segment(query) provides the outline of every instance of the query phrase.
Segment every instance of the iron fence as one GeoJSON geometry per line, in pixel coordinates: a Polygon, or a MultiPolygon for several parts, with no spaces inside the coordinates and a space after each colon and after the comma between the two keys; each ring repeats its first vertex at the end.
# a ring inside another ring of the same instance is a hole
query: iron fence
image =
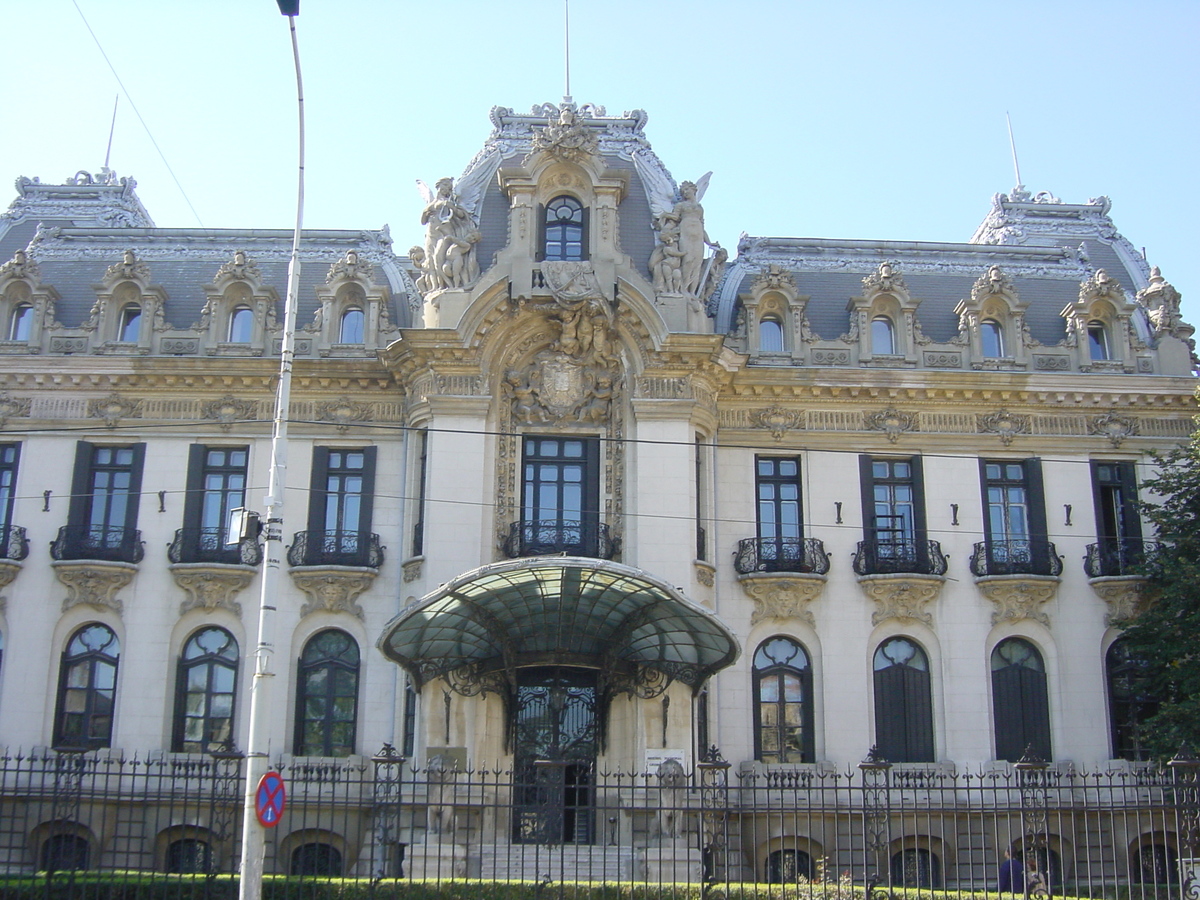
{"type": "MultiPolygon", "coordinates": [[[[282,880],[272,896],[293,896],[315,880],[358,881],[376,896],[397,896],[414,882],[526,882],[535,895],[566,885],[676,885],[733,898],[762,883],[831,896],[893,897],[906,888],[997,892],[1005,866],[1016,891],[1063,896],[1185,898],[1200,894],[1199,762],[1182,758],[1163,768],[1124,762],[1097,773],[1033,761],[960,772],[950,764],[892,764],[871,757],[848,769],[819,764],[729,766],[715,751],[690,768],[670,759],[645,772],[616,772],[552,760],[516,771],[500,768],[463,769],[453,753],[439,754],[419,768],[387,746],[373,758],[274,760],[287,789],[287,807],[267,837],[265,872],[282,880]]],[[[239,863],[244,762],[237,753],[211,755],[159,754],[143,759],[102,751],[83,753],[41,751],[0,756],[0,897],[15,884],[96,885],[107,878],[125,883],[190,886],[186,896],[227,896],[239,863]]],[[[54,896],[90,896],[83,889],[54,896]]]]}

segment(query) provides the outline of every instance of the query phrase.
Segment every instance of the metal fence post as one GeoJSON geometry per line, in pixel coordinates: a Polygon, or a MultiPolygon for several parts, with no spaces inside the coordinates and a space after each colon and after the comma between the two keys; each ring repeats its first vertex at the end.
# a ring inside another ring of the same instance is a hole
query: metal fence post
{"type": "Polygon", "coordinates": [[[864,849],[863,870],[868,896],[876,897],[876,885],[885,880],[890,887],[884,896],[889,896],[892,884],[891,869],[886,853],[890,845],[890,805],[891,801],[890,774],[892,764],[880,754],[877,746],[871,746],[867,755],[858,765],[862,778],[862,810],[864,833],[864,849]],[[872,872],[872,857],[875,861],[872,872]]]}

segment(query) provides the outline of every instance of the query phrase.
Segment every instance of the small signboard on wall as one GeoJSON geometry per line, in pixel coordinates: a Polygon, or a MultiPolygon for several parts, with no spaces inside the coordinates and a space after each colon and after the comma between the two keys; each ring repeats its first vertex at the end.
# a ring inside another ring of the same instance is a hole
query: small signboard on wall
{"type": "Polygon", "coordinates": [[[669,759],[677,761],[683,768],[685,772],[690,772],[690,765],[687,751],[682,749],[646,749],[645,754],[645,773],[656,776],[662,763],[669,759]]]}

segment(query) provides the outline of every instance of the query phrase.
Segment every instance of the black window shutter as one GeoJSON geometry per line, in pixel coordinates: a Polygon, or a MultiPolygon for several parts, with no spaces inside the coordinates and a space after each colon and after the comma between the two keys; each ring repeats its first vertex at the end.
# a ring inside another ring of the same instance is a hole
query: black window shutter
{"type": "MultiPolygon", "coordinates": [[[[192,444],[189,449],[183,521],[183,527],[197,533],[200,526],[203,492],[203,473],[207,447],[199,444],[192,444]]],[[[222,529],[228,524],[220,522],[222,529]]],[[[224,540],[223,535],[220,540],[224,540]]]]}
{"type": "Polygon", "coordinates": [[[979,462],[980,493],[983,516],[984,530],[984,537],[989,546],[989,557],[991,543],[994,539],[991,530],[991,517],[988,510],[988,492],[987,469],[988,461],[981,458],[979,462]]]}
{"type": "Polygon", "coordinates": [[[873,459],[867,455],[859,455],[859,466],[864,538],[869,541],[873,541],[875,537],[874,494],[873,459]]]}
{"type": "Polygon", "coordinates": [[[128,530],[129,539],[133,540],[132,535],[137,526],[140,503],[141,486],[146,447],[146,443],[139,443],[132,446],[133,456],[130,478],[130,501],[127,505],[125,526],[128,530]]]}
{"type": "Polygon", "coordinates": [[[1046,679],[1043,672],[1020,665],[1007,665],[992,672],[994,720],[997,758],[1015,762],[1023,756],[1027,747],[1032,747],[1033,752],[1043,760],[1052,760],[1046,679]]]}
{"type": "Polygon", "coordinates": [[[1120,463],[1119,470],[1121,481],[1123,516],[1126,533],[1121,536],[1132,541],[1140,541],[1142,537],[1142,531],[1137,499],[1138,495],[1135,467],[1134,462],[1126,461],[1120,463]]]}
{"type": "Polygon", "coordinates": [[[361,535],[359,545],[361,553],[366,545],[367,536],[372,530],[373,505],[377,447],[369,446],[362,449],[364,457],[363,462],[362,496],[360,507],[360,520],[358,528],[361,535]]]}
{"type": "Polygon", "coordinates": [[[932,705],[929,672],[903,665],[905,681],[907,704],[906,722],[907,726],[906,742],[908,747],[910,762],[934,762],[932,705]]]}
{"type": "Polygon", "coordinates": [[[76,452],[68,516],[69,524],[78,528],[83,527],[87,521],[91,496],[91,469],[93,454],[93,444],[80,440],[76,445],[76,452]]]}
{"type": "Polygon", "coordinates": [[[585,206],[582,210],[581,260],[586,260],[590,259],[590,209],[585,206]]]}
{"type": "Polygon", "coordinates": [[[309,500],[307,549],[312,556],[305,559],[305,564],[309,564],[308,558],[318,559],[325,541],[324,529],[328,490],[328,475],[329,447],[313,447],[309,500]]]}
{"type": "Polygon", "coordinates": [[[916,558],[922,571],[930,571],[927,567],[931,564],[929,558],[927,525],[923,473],[923,461],[921,456],[913,456],[910,461],[913,494],[915,526],[916,558]]]}
{"type": "Polygon", "coordinates": [[[1030,521],[1030,550],[1035,574],[1050,574],[1050,553],[1041,459],[1030,458],[1023,461],[1030,521]]]}
{"type": "Polygon", "coordinates": [[[538,225],[537,232],[537,245],[535,249],[535,260],[539,262],[544,261],[546,257],[545,251],[546,247],[546,210],[545,205],[539,203],[536,207],[536,213],[538,225]]]}

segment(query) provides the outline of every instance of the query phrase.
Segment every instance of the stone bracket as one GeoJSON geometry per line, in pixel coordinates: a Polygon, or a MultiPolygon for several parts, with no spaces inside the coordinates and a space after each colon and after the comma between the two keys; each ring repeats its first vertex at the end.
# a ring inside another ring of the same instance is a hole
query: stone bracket
{"type": "Polygon", "coordinates": [[[86,604],[99,609],[107,609],[122,614],[123,602],[115,596],[117,591],[129,584],[138,570],[138,566],[130,563],[107,561],[96,561],[58,560],[51,563],[57,577],[68,589],[68,595],[62,605],[63,612],[78,604],[86,604]]]}
{"type": "Polygon", "coordinates": [[[345,612],[363,619],[364,612],[355,599],[374,582],[378,574],[377,569],[366,567],[334,566],[307,566],[290,568],[289,572],[296,586],[310,598],[300,611],[302,617],[316,611],[345,612]]]}
{"type": "Polygon", "coordinates": [[[946,578],[941,576],[907,573],[891,573],[858,576],[858,583],[868,598],[873,601],[876,607],[872,615],[872,624],[876,625],[888,619],[920,622],[932,627],[933,617],[927,610],[928,605],[937,598],[946,578]]]}
{"type": "Polygon", "coordinates": [[[1108,605],[1108,612],[1105,618],[1106,625],[1111,625],[1123,619],[1133,618],[1141,612],[1147,604],[1148,599],[1145,595],[1145,579],[1140,576],[1107,576],[1088,579],[1093,591],[1108,605]]]}
{"type": "MultiPolygon", "coordinates": [[[[0,560],[0,590],[2,590],[11,583],[22,568],[21,563],[13,560],[0,560]]],[[[6,598],[0,595],[0,612],[3,612],[6,607],[6,598]]]]}
{"type": "Polygon", "coordinates": [[[755,609],[751,618],[751,626],[772,618],[794,618],[813,626],[815,622],[809,604],[818,598],[826,583],[827,576],[808,573],[751,573],[738,576],[738,580],[746,594],[754,601],[755,609]]]}
{"type": "Polygon", "coordinates": [[[188,598],[180,603],[180,616],[193,609],[215,610],[219,608],[228,610],[240,618],[241,605],[232,599],[249,584],[257,571],[257,567],[214,563],[178,563],[169,566],[177,585],[188,593],[188,598]]]}
{"type": "Polygon", "coordinates": [[[996,606],[991,618],[993,624],[1031,619],[1049,627],[1050,618],[1042,609],[1045,603],[1054,598],[1060,579],[1056,576],[1021,575],[983,576],[975,580],[982,594],[996,606]]]}

